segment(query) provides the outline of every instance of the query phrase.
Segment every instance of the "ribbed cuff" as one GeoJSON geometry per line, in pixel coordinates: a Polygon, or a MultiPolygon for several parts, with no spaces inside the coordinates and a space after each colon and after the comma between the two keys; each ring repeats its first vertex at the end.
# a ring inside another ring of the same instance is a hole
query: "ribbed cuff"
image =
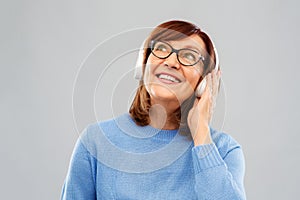
{"type": "Polygon", "coordinates": [[[210,143],[212,144],[207,144],[193,147],[192,149],[192,153],[194,169],[196,174],[206,169],[226,164],[225,163],[223,159],[222,159],[216,146],[214,143],[210,143]]]}

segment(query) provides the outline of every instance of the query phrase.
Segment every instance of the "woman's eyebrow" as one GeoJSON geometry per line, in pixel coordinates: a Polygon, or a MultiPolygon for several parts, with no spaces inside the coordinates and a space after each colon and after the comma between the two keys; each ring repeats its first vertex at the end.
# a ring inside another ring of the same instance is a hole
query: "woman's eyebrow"
{"type": "Polygon", "coordinates": [[[199,53],[201,53],[200,49],[192,45],[188,45],[184,46],[184,48],[188,48],[194,50],[195,50],[199,53]]]}
{"type": "MultiPolygon", "coordinates": [[[[183,48],[180,49],[191,49],[196,51],[200,54],[201,54],[201,50],[195,46],[194,45],[186,44],[188,45],[184,45],[183,48]]],[[[174,48],[174,46],[172,45],[175,45],[171,43],[168,41],[163,41],[162,39],[162,42],[164,42],[173,47],[174,48]]],[[[202,47],[201,49],[203,49],[202,47]]]]}

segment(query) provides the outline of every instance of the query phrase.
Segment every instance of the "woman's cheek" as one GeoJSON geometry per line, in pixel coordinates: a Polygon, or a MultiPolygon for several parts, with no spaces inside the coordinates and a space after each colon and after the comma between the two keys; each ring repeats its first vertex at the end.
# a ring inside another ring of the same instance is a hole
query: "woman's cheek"
{"type": "Polygon", "coordinates": [[[186,82],[187,80],[186,87],[190,88],[188,89],[190,90],[195,90],[199,79],[200,77],[199,75],[195,74],[189,74],[187,78],[186,76],[186,82]]]}
{"type": "Polygon", "coordinates": [[[148,59],[148,62],[146,63],[145,70],[144,78],[148,77],[147,78],[147,80],[151,80],[155,77],[153,77],[157,68],[160,66],[160,62],[159,62],[156,60],[148,59]]]}

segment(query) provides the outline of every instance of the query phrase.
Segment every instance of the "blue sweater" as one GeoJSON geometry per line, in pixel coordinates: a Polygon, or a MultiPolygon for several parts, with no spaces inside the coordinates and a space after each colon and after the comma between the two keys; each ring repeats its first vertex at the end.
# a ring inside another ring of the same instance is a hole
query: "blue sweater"
{"type": "Polygon", "coordinates": [[[159,130],[149,126],[137,126],[128,113],[113,119],[89,125],[83,132],[77,142],[73,152],[67,176],[62,191],[61,199],[68,200],[120,199],[125,200],[161,200],[168,199],[177,200],[208,199],[237,200],[246,199],[243,182],[245,169],[243,152],[240,146],[231,136],[211,129],[211,135],[214,143],[194,147],[192,140],[175,130],[159,130]]]}

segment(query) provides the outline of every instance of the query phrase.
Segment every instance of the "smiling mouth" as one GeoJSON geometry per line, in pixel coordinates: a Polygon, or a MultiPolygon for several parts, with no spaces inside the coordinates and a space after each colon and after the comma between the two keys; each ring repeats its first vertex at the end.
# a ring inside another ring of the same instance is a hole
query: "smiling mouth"
{"type": "Polygon", "coordinates": [[[156,76],[157,78],[173,82],[174,83],[179,83],[182,81],[177,78],[173,76],[165,74],[157,74],[156,76]]]}

